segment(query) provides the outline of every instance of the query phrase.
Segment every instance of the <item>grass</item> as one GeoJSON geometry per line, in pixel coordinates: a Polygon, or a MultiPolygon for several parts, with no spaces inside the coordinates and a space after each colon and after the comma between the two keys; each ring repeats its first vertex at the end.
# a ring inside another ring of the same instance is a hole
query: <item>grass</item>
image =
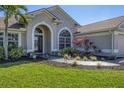
{"type": "Polygon", "coordinates": [[[0,65],[0,86],[1,88],[6,87],[17,88],[17,87],[21,88],[28,87],[37,88],[41,87],[48,88],[52,88],[63,87],[61,88],[70,87],[89,87],[87,88],[96,87],[124,87],[124,71],[120,70],[85,70],[70,68],[66,68],[56,67],[45,64],[34,63],[22,64],[14,64],[16,63],[12,64],[0,65]]]}

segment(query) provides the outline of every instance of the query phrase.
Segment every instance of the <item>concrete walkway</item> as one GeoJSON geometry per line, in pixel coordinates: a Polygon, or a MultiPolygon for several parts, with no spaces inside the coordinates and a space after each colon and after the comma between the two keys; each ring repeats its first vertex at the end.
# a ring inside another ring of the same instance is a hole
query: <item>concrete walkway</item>
{"type": "MultiPolygon", "coordinates": [[[[98,64],[99,62],[101,66],[121,66],[119,64],[113,63],[102,61],[77,61],[77,64],[80,65],[93,66],[97,66],[98,64]]],[[[55,59],[50,59],[50,61],[52,61],[64,63],[72,64],[73,60],[67,60],[67,62],[65,62],[63,58],[57,58],[55,59]]]]}

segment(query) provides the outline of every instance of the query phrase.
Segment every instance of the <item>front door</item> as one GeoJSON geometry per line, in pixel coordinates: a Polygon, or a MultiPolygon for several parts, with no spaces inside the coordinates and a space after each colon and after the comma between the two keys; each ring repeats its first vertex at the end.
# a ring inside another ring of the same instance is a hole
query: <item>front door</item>
{"type": "Polygon", "coordinates": [[[35,44],[34,42],[35,49],[35,52],[43,52],[43,35],[41,30],[40,29],[36,29],[35,34],[35,42],[34,40],[35,44]]]}
{"type": "Polygon", "coordinates": [[[43,36],[41,35],[36,35],[35,38],[35,52],[43,52],[43,36]]]}
{"type": "Polygon", "coordinates": [[[43,52],[43,36],[38,36],[38,52],[43,52]]]}

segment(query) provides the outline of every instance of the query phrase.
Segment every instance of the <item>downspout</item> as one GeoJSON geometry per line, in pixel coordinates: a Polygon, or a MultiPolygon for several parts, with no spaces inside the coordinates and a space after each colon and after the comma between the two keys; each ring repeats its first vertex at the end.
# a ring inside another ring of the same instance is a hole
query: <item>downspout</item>
{"type": "Polygon", "coordinates": [[[115,39],[114,35],[114,31],[112,31],[112,47],[111,54],[114,55],[114,40],[115,42],[114,38],[115,39]]]}

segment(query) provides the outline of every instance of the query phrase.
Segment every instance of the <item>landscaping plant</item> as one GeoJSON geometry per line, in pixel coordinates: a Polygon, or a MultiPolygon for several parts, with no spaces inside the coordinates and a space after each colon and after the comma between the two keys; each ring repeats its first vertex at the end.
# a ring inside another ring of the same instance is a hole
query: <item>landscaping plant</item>
{"type": "Polygon", "coordinates": [[[68,54],[64,54],[64,62],[68,63],[67,62],[68,58],[68,54]]]}
{"type": "Polygon", "coordinates": [[[81,59],[80,56],[78,56],[74,59],[79,60],[81,59]]]}
{"type": "Polygon", "coordinates": [[[98,68],[96,69],[100,69],[102,65],[102,64],[98,62],[96,67],[98,68]]]}
{"type": "Polygon", "coordinates": [[[78,52],[75,48],[65,48],[60,51],[61,55],[67,54],[71,56],[74,56],[75,53],[77,56],[78,52]]]}
{"type": "Polygon", "coordinates": [[[95,56],[90,56],[90,59],[93,61],[97,61],[97,57],[95,56]]]}
{"type": "Polygon", "coordinates": [[[0,61],[4,60],[4,51],[3,47],[0,47],[0,61]]]}
{"type": "Polygon", "coordinates": [[[76,66],[77,64],[77,59],[75,59],[77,58],[73,59],[72,64],[72,66],[76,66]]]}
{"type": "Polygon", "coordinates": [[[88,58],[85,56],[84,55],[82,60],[84,61],[88,61],[88,58]]]}
{"type": "Polygon", "coordinates": [[[19,47],[21,48],[15,48],[10,50],[12,51],[9,51],[9,57],[14,60],[21,58],[23,55],[24,57],[24,52],[23,48],[19,47]]]}

